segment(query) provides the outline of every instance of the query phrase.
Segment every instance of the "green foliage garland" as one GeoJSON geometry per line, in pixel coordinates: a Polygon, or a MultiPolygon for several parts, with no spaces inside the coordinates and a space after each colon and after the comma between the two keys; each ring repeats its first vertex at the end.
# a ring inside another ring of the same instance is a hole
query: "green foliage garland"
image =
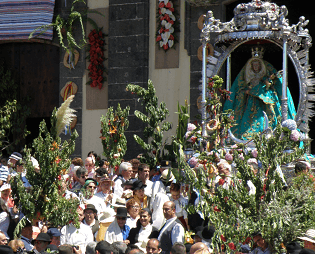
{"type": "Polygon", "coordinates": [[[109,108],[106,116],[102,116],[100,120],[101,122],[101,137],[103,148],[103,153],[106,158],[111,166],[117,168],[121,162],[121,160],[126,152],[127,148],[127,140],[124,132],[128,129],[129,125],[128,117],[130,108],[128,105],[125,109],[122,109],[119,103],[115,112],[112,106],[109,108]]]}
{"type": "Polygon", "coordinates": [[[27,171],[26,176],[32,188],[26,189],[22,181],[20,173],[11,179],[12,196],[17,206],[21,208],[22,213],[30,220],[39,220],[50,223],[54,227],[67,225],[71,220],[78,226],[78,216],[76,210],[79,201],[72,199],[68,200],[63,196],[64,190],[62,187],[62,176],[69,167],[71,163],[69,159],[70,155],[74,152],[75,146],[75,139],[79,136],[75,130],[72,134],[71,139],[62,143],[57,130],[57,124],[59,121],[58,111],[55,109],[52,114],[51,121],[52,127],[49,131],[44,120],[40,123],[39,130],[39,136],[33,141],[34,157],[37,159],[40,166],[40,171],[36,172],[31,160],[31,151],[27,148],[25,157],[26,163],[25,167],[27,171]]]}
{"type": "Polygon", "coordinates": [[[165,120],[168,115],[169,115],[169,111],[166,107],[165,101],[158,104],[158,98],[155,89],[151,80],[148,80],[148,88],[146,89],[137,85],[128,84],[126,90],[136,94],[144,107],[146,114],[139,111],[140,110],[135,110],[134,115],[146,124],[143,133],[144,140],[137,135],[133,135],[136,141],[145,151],[142,159],[153,168],[154,168],[164,155],[164,150],[165,142],[163,142],[163,133],[171,129],[171,124],[165,120]],[[148,139],[148,144],[144,141],[148,139]]]}

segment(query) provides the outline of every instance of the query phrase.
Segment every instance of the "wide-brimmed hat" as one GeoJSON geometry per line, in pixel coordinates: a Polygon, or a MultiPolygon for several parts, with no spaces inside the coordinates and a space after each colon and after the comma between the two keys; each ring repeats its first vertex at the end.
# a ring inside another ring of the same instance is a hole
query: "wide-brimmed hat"
{"type": "Polygon", "coordinates": [[[170,182],[174,180],[175,178],[173,174],[172,173],[171,169],[167,169],[163,171],[161,175],[160,180],[166,182],[164,181],[170,182]]]}
{"type": "Polygon", "coordinates": [[[87,204],[84,210],[84,212],[87,210],[91,210],[95,213],[97,213],[97,210],[93,204],[87,204]]]}
{"type": "Polygon", "coordinates": [[[315,243],[315,230],[313,229],[309,229],[309,231],[308,229],[303,237],[299,237],[297,238],[303,240],[308,241],[314,243],[315,243]]]}
{"type": "Polygon", "coordinates": [[[134,183],[133,181],[133,185],[132,190],[140,190],[145,188],[147,186],[140,180],[136,180],[134,183]]]}
{"type": "Polygon", "coordinates": [[[127,218],[127,208],[124,207],[121,207],[117,208],[117,210],[116,217],[120,217],[127,218]]]}
{"type": "Polygon", "coordinates": [[[200,226],[196,228],[196,235],[197,235],[204,240],[204,241],[209,242],[213,236],[215,231],[215,228],[212,226],[211,225],[208,229],[208,226],[202,227],[204,226],[200,226]]]}
{"type": "Polygon", "coordinates": [[[110,208],[110,209],[107,210],[103,212],[102,213],[99,218],[99,222],[104,223],[109,222],[113,222],[115,218],[115,214],[114,210],[110,208]]]}
{"type": "Polygon", "coordinates": [[[49,234],[45,233],[39,233],[35,240],[36,241],[52,242],[51,241],[49,234]]]}
{"type": "Polygon", "coordinates": [[[113,205],[113,207],[119,208],[120,207],[126,207],[126,200],[123,198],[118,197],[113,205]]]}

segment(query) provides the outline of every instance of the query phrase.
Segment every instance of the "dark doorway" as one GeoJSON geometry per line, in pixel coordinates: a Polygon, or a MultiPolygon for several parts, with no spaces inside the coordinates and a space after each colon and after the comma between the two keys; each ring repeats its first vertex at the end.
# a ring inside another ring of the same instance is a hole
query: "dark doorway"
{"type": "Polygon", "coordinates": [[[39,122],[46,118],[46,124],[50,124],[49,118],[54,108],[58,106],[59,102],[59,47],[50,44],[36,43],[8,43],[6,44],[1,44],[0,53],[0,62],[6,69],[11,71],[14,80],[18,85],[19,92],[18,95],[21,101],[26,98],[29,98],[28,107],[30,108],[31,112],[25,122],[28,130],[32,133],[15,149],[17,149],[26,145],[30,146],[34,138],[38,137],[39,127],[39,122]]]}

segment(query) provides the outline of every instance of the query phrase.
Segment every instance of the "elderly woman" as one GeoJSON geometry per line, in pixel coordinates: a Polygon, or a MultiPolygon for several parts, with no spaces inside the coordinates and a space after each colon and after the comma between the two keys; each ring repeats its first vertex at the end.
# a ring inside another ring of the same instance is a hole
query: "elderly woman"
{"type": "Polygon", "coordinates": [[[137,221],[140,217],[139,214],[141,207],[140,203],[134,199],[133,198],[129,200],[128,200],[126,204],[127,209],[129,216],[127,219],[126,224],[131,228],[135,228],[137,225],[137,221]]]}
{"type": "Polygon", "coordinates": [[[118,241],[123,242],[127,244],[129,243],[129,240],[127,240],[128,236],[129,236],[130,228],[126,223],[127,215],[127,209],[123,207],[119,207],[118,209],[117,207],[117,212],[115,220],[111,223],[106,232],[104,240],[111,244],[118,241]]]}
{"type": "Polygon", "coordinates": [[[152,221],[151,219],[152,215],[151,211],[147,208],[140,210],[140,218],[137,223],[137,227],[130,230],[130,233],[128,239],[130,242],[130,244],[135,244],[139,247],[144,249],[149,239],[153,238],[157,238],[159,234],[158,230],[153,227],[152,226],[152,221]]]}

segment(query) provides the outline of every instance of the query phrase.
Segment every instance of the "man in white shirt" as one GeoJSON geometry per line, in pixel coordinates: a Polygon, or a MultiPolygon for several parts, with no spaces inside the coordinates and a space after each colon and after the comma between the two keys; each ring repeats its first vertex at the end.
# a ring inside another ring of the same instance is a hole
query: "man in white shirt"
{"type": "Polygon", "coordinates": [[[171,201],[168,201],[164,203],[163,208],[163,213],[166,220],[166,222],[160,231],[158,239],[160,241],[163,254],[169,254],[173,245],[177,242],[185,243],[184,242],[184,237],[185,231],[180,221],[177,219],[176,214],[175,203],[171,201]]]}
{"type": "Polygon", "coordinates": [[[87,244],[93,241],[93,236],[92,231],[90,227],[82,223],[83,218],[84,218],[82,209],[78,208],[77,210],[79,217],[80,224],[80,228],[78,230],[71,222],[71,224],[64,226],[61,230],[60,243],[61,245],[68,244],[75,246],[79,245],[82,252],[83,253],[85,253],[86,247],[87,244]]]}
{"type": "Polygon", "coordinates": [[[123,189],[122,184],[124,183],[131,178],[132,168],[132,164],[128,162],[122,162],[119,167],[119,172],[120,176],[119,176],[115,179],[115,183],[114,192],[118,197],[122,197],[123,191],[123,189]]]}

